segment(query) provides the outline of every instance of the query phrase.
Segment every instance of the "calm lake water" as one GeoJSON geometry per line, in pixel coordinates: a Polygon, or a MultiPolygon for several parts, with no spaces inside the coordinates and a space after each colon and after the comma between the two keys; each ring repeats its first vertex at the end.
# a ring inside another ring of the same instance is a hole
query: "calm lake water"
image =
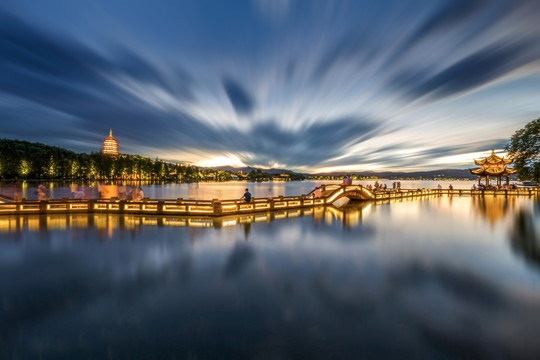
{"type": "MultiPolygon", "coordinates": [[[[540,358],[540,204],[535,198],[495,197],[478,198],[445,196],[377,204],[355,203],[341,210],[324,208],[216,219],[170,217],[98,215],[0,216],[0,359],[243,359],[415,358],[428,359],[473,359],[540,358]]],[[[303,183],[289,183],[271,191],[297,194],[303,183]]],[[[172,191],[167,186],[144,189],[163,198],[172,191]]],[[[264,197],[264,183],[253,186],[255,195],[264,197]]],[[[209,198],[216,196],[205,188],[201,194],[209,198]]],[[[232,185],[231,193],[241,193],[244,183],[239,190],[232,185]]]]}
{"type": "MultiPolygon", "coordinates": [[[[246,186],[255,197],[283,196],[296,196],[308,193],[316,187],[322,184],[342,184],[340,180],[332,181],[318,181],[270,182],[248,182],[242,181],[220,182],[186,183],[164,183],[152,184],[143,182],[141,186],[144,192],[144,196],[154,199],[177,199],[175,198],[206,200],[216,199],[236,199],[242,196],[246,186]]],[[[64,197],[71,198],[72,186],[81,187],[85,194],[85,198],[98,198],[98,182],[75,183],[71,182],[45,182],[48,193],[48,198],[59,199],[64,197]]],[[[421,188],[434,189],[440,184],[445,190],[451,185],[456,189],[469,189],[478,182],[468,180],[460,181],[400,180],[402,189],[417,189],[421,188]]],[[[37,186],[41,183],[29,181],[17,183],[0,183],[0,195],[5,195],[13,198],[16,191],[21,197],[31,200],[37,199],[37,186]]],[[[132,184],[128,182],[117,182],[116,184],[125,192],[129,193],[132,184]]],[[[375,180],[357,180],[352,183],[366,186],[375,184],[375,180]]],[[[386,184],[390,189],[393,185],[394,180],[377,180],[381,184],[386,184]]]]}

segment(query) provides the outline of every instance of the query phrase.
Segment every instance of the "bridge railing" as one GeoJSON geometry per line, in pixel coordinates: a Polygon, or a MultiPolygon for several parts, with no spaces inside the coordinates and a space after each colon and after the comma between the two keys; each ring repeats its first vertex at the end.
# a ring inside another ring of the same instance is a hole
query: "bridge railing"
{"type": "Polygon", "coordinates": [[[198,215],[215,215],[258,212],[273,210],[298,208],[325,205],[324,198],[314,198],[303,195],[301,196],[284,196],[265,198],[253,198],[251,202],[247,203],[242,200],[187,200],[180,198],[175,200],[167,199],[150,199],[146,198],[141,201],[122,200],[114,198],[110,199],[82,200],[69,199],[31,200],[25,200],[15,203],[0,203],[0,214],[27,213],[81,212],[91,212],[134,213],[146,213],[198,215]]]}
{"type": "Polygon", "coordinates": [[[73,212],[95,212],[153,214],[208,215],[213,216],[259,212],[319,206],[329,204],[348,193],[355,192],[364,194],[362,200],[380,200],[413,197],[444,195],[473,196],[525,196],[540,195],[540,188],[527,189],[495,190],[445,189],[401,189],[371,190],[359,185],[340,185],[332,184],[325,187],[326,195],[318,198],[314,197],[312,192],[310,196],[284,196],[265,198],[255,198],[249,203],[237,199],[229,200],[192,200],[179,198],[175,200],[167,199],[150,199],[146,198],[142,201],[121,200],[117,198],[92,200],[54,199],[41,201],[24,199],[20,202],[0,203],[0,214],[19,214],[73,212]]]}

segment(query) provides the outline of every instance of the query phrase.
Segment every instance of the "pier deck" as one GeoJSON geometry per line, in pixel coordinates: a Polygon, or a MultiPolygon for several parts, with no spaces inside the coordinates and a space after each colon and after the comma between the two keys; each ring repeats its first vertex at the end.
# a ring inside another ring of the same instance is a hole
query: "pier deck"
{"type": "Polygon", "coordinates": [[[539,196],[540,188],[506,190],[426,189],[408,189],[377,191],[372,191],[360,185],[323,185],[319,188],[322,196],[316,198],[313,191],[307,195],[286,197],[254,198],[251,203],[246,203],[241,200],[185,200],[180,198],[175,200],[167,200],[145,199],[141,201],[120,200],[115,198],[109,199],[87,200],[74,200],[65,198],[56,200],[23,200],[19,202],[14,202],[4,197],[4,202],[0,202],[0,215],[71,213],[106,213],[170,215],[219,216],[245,214],[281,210],[298,209],[330,205],[340,198],[346,196],[352,200],[377,202],[391,199],[412,198],[419,198],[437,196],[495,196],[499,197],[518,196],[539,196]]]}

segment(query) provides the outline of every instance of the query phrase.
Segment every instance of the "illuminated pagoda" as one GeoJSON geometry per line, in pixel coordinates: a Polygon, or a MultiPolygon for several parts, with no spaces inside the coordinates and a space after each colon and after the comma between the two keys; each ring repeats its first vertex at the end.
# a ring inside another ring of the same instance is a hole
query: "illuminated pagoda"
{"type": "Polygon", "coordinates": [[[117,155],[119,154],[118,147],[118,142],[112,135],[112,128],[110,131],[109,137],[107,137],[103,142],[102,154],[113,155],[117,155]]]}
{"type": "Polygon", "coordinates": [[[509,183],[509,179],[510,175],[517,173],[517,169],[509,168],[506,166],[512,164],[513,160],[506,158],[502,158],[496,155],[493,149],[491,155],[483,159],[475,159],[474,161],[476,165],[481,166],[480,168],[473,169],[469,169],[471,173],[478,176],[478,185],[480,186],[482,177],[486,179],[485,180],[486,186],[489,186],[489,181],[490,177],[497,178],[497,185],[502,185],[501,181],[504,176],[506,179],[506,185],[510,184],[509,183]]]}

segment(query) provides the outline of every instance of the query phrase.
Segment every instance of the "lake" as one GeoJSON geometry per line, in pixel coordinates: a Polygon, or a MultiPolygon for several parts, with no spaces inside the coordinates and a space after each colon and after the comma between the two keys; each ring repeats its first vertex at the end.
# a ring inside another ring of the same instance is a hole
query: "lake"
{"type": "MultiPolygon", "coordinates": [[[[218,182],[184,183],[158,183],[142,182],[141,188],[144,192],[144,196],[153,199],[174,199],[178,198],[203,200],[222,199],[236,199],[242,196],[245,188],[249,188],[250,192],[256,197],[266,198],[270,196],[297,196],[308,193],[316,187],[322,184],[342,184],[341,180],[330,181],[326,180],[279,182],[252,182],[240,181],[218,182]]],[[[100,182],[42,182],[46,185],[48,198],[58,199],[72,197],[72,186],[81,187],[85,194],[85,198],[99,198],[98,189],[100,182]]],[[[402,189],[435,189],[440,184],[445,190],[451,185],[456,189],[470,189],[477,181],[464,180],[456,181],[410,180],[400,180],[402,189]]],[[[33,200],[37,199],[37,188],[40,182],[32,181],[25,181],[18,183],[0,183],[0,194],[14,198],[14,193],[18,192],[22,198],[33,200]]],[[[396,180],[354,180],[353,185],[374,185],[376,181],[391,188],[396,180]]],[[[125,192],[129,193],[130,188],[139,184],[124,181],[115,183],[125,192]]]]}
{"type": "MultiPolygon", "coordinates": [[[[469,359],[540,358],[540,303],[540,201],[531,197],[492,197],[480,198],[444,196],[379,203],[352,203],[340,210],[331,207],[214,219],[100,214],[0,216],[0,357],[8,359],[214,359],[218,358],[283,359],[376,358],[469,359]]],[[[145,186],[145,195],[155,197],[240,197],[245,184],[217,184],[182,193],[173,185],[145,186]]],[[[273,187],[267,183],[247,184],[256,196],[266,196],[265,191],[291,196],[309,192],[312,182],[280,183],[273,187]]]]}

